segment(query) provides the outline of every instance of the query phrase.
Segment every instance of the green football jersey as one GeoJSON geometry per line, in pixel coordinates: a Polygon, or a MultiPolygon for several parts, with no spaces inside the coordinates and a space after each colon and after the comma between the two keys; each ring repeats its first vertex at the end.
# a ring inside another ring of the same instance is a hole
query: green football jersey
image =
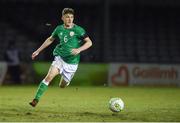
{"type": "Polygon", "coordinates": [[[75,48],[79,48],[81,46],[82,42],[83,39],[87,36],[85,30],[81,27],[77,25],[75,25],[71,28],[67,29],[68,28],[64,28],[64,25],[60,25],[56,27],[51,36],[55,38],[56,37],[58,37],[59,41],[59,43],[55,48],[53,52],[53,55],[56,56],[60,56],[66,63],[73,64],[78,64],[80,60],[80,54],[76,55],[72,55],[71,50],[75,48]]]}

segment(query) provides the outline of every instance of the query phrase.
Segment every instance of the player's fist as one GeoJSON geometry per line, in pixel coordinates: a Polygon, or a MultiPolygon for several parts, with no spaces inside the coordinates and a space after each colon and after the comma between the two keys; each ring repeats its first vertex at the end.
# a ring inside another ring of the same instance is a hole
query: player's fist
{"type": "Polygon", "coordinates": [[[34,61],[35,58],[39,53],[40,52],[36,51],[32,53],[32,56],[31,56],[34,61]]]}

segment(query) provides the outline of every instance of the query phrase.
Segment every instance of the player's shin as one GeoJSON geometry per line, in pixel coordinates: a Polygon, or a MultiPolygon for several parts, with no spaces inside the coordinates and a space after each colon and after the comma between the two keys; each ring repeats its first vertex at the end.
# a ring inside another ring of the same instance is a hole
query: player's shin
{"type": "Polygon", "coordinates": [[[46,80],[42,80],[41,83],[40,83],[35,96],[35,99],[39,101],[44,92],[47,90],[48,86],[47,82],[44,81],[46,80]]]}

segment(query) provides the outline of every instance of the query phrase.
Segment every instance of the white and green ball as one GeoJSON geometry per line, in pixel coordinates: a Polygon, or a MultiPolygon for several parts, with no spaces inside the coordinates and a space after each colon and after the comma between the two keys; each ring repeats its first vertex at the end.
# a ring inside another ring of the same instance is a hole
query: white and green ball
{"type": "Polygon", "coordinates": [[[118,112],[122,111],[124,107],[124,103],[121,98],[115,97],[117,98],[111,98],[109,102],[109,109],[113,112],[118,112]]]}

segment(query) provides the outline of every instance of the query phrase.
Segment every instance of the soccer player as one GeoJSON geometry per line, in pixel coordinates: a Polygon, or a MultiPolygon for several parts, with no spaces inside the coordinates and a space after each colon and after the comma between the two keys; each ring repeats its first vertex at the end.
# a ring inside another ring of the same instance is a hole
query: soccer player
{"type": "Polygon", "coordinates": [[[69,85],[78,67],[78,64],[80,60],[80,53],[85,50],[92,46],[92,42],[83,28],[73,23],[74,17],[74,10],[71,8],[64,8],[62,12],[62,16],[61,18],[63,22],[63,24],[62,25],[58,25],[52,33],[50,37],[47,38],[44,42],[36,51],[32,53],[32,59],[34,60],[36,56],[47,47],[57,38],[59,39],[59,43],[55,48],[53,52],[54,57],[54,61],[52,63],[46,76],[40,83],[35,96],[33,100],[29,104],[33,107],[35,107],[39,101],[44,92],[47,90],[48,86],[53,78],[57,75],[59,74],[61,75],[61,79],[59,83],[60,88],[64,88],[69,85]]]}

